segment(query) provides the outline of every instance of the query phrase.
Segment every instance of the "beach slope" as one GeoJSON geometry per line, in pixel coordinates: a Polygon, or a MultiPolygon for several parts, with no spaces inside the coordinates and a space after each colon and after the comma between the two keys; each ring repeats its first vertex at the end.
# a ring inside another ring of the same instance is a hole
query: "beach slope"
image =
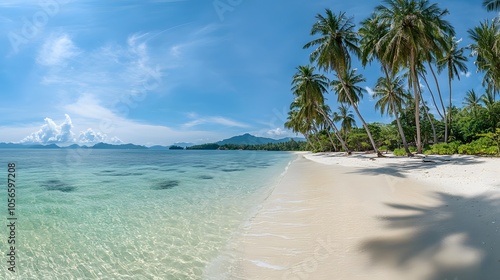
{"type": "MultiPolygon", "coordinates": [[[[384,168],[368,164],[348,167],[337,164],[328,164],[311,161],[301,155],[289,168],[286,174],[255,216],[245,228],[243,234],[234,242],[235,260],[230,273],[232,279],[408,279],[500,279],[500,203],[499,188],[490,186],[467,194],[464,190],[453,193],[453,185],[446,188],[413,180],[403,172],[397,172],[398,164],[384,168]]],[[[430,177],[440,168],[436,165],[434,170],[425,170],[430,177]]]]}

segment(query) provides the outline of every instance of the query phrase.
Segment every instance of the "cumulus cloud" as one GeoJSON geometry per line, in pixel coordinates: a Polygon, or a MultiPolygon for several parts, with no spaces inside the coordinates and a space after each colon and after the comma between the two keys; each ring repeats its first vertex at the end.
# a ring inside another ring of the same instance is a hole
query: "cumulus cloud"
{"type": "Polygon", "coordinates": [[[465,72],[462,72],[460,73],[461,75],[467,77],[465,78],[469,78],[471,76],[471,72],[469,71],[465,72]]]}
{"type": "Polygon", "coordinates": [[[103,142],[106,140],[107,136],[108,135],[98,132],[96,132],[90,128],[89,127],[86,131],[82,131],[79,135],[78,140],[78,142],[87,144],[94,143],[103,142]]]}
{"type": "Polygon", "coordinates": [[[54,66],[64,64],[65,61],[79,54],[79,49],[75,46],[73,42],[67,34],[61,34],[63,35],[49,37],[45,42],[39,52],[36,60],[39,64],[47,66],[54,66]]]}
{"type": "Polygon", "coordinates": [[[108,137],[106,134],[99,131],[96,131],[91,128],[80,132],[77,138],[72,130],[74,126],[69,114],[65,114],[65,119],[62,123],[58,124],[50,118],[44,118],[45,122],[38,131],[32,133],[20,141],[20,143],[29,144],[40,144],[44,145],[49,144],[67,144],[71,143],[90,144],[94,144],[100,142],[106,142],[116,144],[123,143],[119,138],[113,137],[107,141],[108,137]]]}
{"type": "Polygon", "coordinates": [[[69,115],[65,114],[65,120],[59,125],[54,122],[51,118],[44,118],[45,124],[37,131],[32,133],[20,141],[22,143],[43,144],[66,143],[74,141],[74,134],[71,130],[73,127],[72,121],[69,115]]]}

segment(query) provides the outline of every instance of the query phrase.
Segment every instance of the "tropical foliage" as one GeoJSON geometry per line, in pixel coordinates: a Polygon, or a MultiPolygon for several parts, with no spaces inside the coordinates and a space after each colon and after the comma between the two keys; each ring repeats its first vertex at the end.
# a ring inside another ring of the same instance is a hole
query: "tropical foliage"
{"type": "Polygon", "coordinates": [[[308,149],[306,142],[302,142],[291,140],[291,141],[279,143],[272,143],[257,145],[248,145],[244,144],[240,145],[234,144],[228,144],[220,145],[216,143],[197,145],[186,148],[188,150],[254,150],[277,151],[304,151],[308,149]]]}
{"type": "MultiPolygon", "coordinates": [[[[316,15],[316,21],[312,26],[310,34],[313,38],[303,48],[310,51],[310,65],[297,66],[297,72],[292,78],[292,92],[294,96],[285,127],[303,135],[307,140],[306,149],[317,151],[371,151],[381,156],[383,151],[393,150],[395,154],[411,156],[416,152],[443,154],[457,153],[490,155],[499,154],[498,137],[500,125],[500,102],[496,100],[500,87],[500,19],[486,20],[468,31],[472,44],[466,47],[460,46],[461,40],[456,40],[454,27],[446,20],[448,10],[426,0],[385,0],[382,5],[377,6],[370,17],[362,21],[358,29],[352,18],[344,12],[327,9],[316,15]],[[366,81],[361,71],[351,66],[358,61],[364,66],[374,63],[380,66],[381,76],[373,87],[372,97],[375,102],[375,109],[394,120],[389,124],[367,123],[359,106],[365,95],[366,81]],[[479,73],[483,74],[483,90],[472,89],[467,92],[460,108],[454,107],[454,81],[460,79],[460,75],[468,71],[466,64],[468,56],[473,59],[479,73]],[[438,79],[439,75],[447,78],[447,103],[438,79]],[[328,92],[336,97],[327,102],[328,92]]],[[[485,1],[482,5],[489,10],[500,10],[500,1],[485,1]]]]}

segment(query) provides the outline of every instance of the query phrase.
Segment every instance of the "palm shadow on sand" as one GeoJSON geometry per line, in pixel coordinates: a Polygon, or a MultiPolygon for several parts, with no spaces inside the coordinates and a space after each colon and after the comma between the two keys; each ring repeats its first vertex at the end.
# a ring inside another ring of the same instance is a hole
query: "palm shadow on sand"
{"type": "Polygon", "coordinates": [[[388,229],[404,229],[413,230],[412,233],[398,239],[394,238],[376,238],[368,240],[362,243],[361,250],[369,254],[373,265],[381,265],[393,267],[402,270],[417,262],[424,263],[430,270],[430,276],[424,280],[463,280],[467,279],[496,280],[500,279],[500,197],[493,198],[484,195],[472,197],[457,196],[438,192],[434,194],[440,203],[433,207],[425,207],[397,204],[386,204],[397,211],[408,211],[406,215],[388,216],[381,218],[388,229]]]}
{"type": "MultiPolygon", "coordinates": [[[[405,174],[413,172],[417,170],[430,170],[434,169],[439,166],[444,165],[456,165],[460,166],[469,165],[475,165],[483,163],[477,159],[469,157],[459,158],[453,158],[444,156],[438,157],[429,156],[424,159],[416,158],[408,162],[395,163],[387,164],[383,166],[377,167],[356,167],[356,170],[350,173],[355,173],[371,175],[387,175],[401,178],[405,178],[408,176],[405,174]]],[[[385,158],[377,158],[376,160],[383,162],[385,158]]]]}

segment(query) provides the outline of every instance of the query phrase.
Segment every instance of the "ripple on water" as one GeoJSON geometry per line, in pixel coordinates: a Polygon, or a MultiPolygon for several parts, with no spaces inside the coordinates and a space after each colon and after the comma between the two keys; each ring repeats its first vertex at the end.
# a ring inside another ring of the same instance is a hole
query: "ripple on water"
{"type": "Polygon", "coordinates": [[[143,172],[122,172],[110,170],[102,170],[102,171],[95,173],[93,173],[97,176],[112,176],[116,177],[131,176],[140,176],[146,174],[143,172]]]}

